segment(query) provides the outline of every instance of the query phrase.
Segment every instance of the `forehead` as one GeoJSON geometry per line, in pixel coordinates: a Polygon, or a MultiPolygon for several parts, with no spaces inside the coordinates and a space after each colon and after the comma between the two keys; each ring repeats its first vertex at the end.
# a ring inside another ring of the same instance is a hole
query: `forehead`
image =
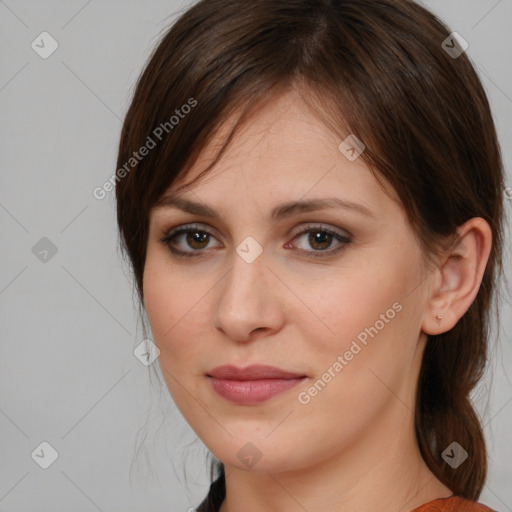
{"type": "Polygon", "coordinates": [[[201,195],[206,194],[212,199],[220,202],[225,201],[226,194],[242,194],[248,202],[263,198],[265,202],[273,198],[295,200],[304,197],[308,199],[338,193],[358,197],[370,204],[378,204],[384,200],[382,188],[362,158],[351,161],[339,148],[342,138],[327,127],[296,92],[292,91],[274,97],[243,125],[238,128],[228,148],[212,169],[198,180],[189,185],[214,159],[239,116],[236,112],[222,124],[201,152],[194,164],[183,178],[168,189],[165,195],[186,195],[189,190],[201,195]]]}

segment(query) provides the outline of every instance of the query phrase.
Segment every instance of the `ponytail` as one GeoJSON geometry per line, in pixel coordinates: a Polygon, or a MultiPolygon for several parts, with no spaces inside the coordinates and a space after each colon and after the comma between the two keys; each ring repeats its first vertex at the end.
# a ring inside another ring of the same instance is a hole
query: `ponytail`
{"type": "Polygon", "coordinates": [[[480,494],[486,478],[487,468],[486,448],[482,426],[470,399],[470,393],[480,378],[486,361],[486,348],[485,339],[470,333],[469,330],[479,326],[476,332],[480,333],[484,330],[478,318],[478,308],[470,309],[452,330],[441,335],[430,337],[426,346],[418,385],[415,424],[416,433],[421,453],[426,463],[437,478],[452,490],[454,494],[476,501],[480,494]],[[464,343],[473,346],[461,349],[464,343]],[[454,445],[446,451],[455,441],[461,447],[454,445]],[[456,464],[450,464],[449,458],[456,464]]]}

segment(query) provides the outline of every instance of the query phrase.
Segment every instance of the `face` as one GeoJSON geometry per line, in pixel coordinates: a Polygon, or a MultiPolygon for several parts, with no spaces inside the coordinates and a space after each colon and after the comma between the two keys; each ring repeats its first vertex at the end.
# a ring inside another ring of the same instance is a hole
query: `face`
{"type": "MultiPolygon", "coordinates": [[[[173,185],[166,193],[207,207],[211,212],[187,211],[172,203],[152,209],[143,284],[145,305],[155,344],[160,348],[159,364],[170,392],[181,413],[212,453],[226,464],[243,469],[274,471],[299,470],[323,462],[389,430],[396,437],[395,427],[414,409],[414,395],[425,337],[420,328],[427,301],[423,254],[401,207],[389,190],[385,191],[361,159],[339,149],[340,140],[318,120],[296,94],[290,92],[276,98],[240,131],[225,155],[209,174],[185,190],[173,185]],[[274,375],[254,375],[242,383],[227,375],[211,378],[215,368],[228,364],[244,369],[251,365],[269,365],[293,374],[285,378],[274,375]],[[331,204],[315,209],[283,206],[291,203],[331,199],[331,204]]],[[[186,177],[192,179],[211,161],[220,139],[214,139],[186,177]]]]}

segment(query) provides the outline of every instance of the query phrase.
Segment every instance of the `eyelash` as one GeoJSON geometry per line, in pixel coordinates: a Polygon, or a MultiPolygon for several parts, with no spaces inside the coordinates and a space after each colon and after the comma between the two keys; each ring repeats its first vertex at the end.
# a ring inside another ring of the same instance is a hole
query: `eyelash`
{"type": "MultiPolygon", "coordinates": [[[[294,240],[307,233],[325,233],[333,237],[339,242],[341,242],[340,246],[334,249],[324,250],[309,251],[298,249],[299,251],[307,253],[306,258],[314,259],[319,258],[326,258],[335,254],[339,253],[345,249],[352,241],[350,236],[345,236],[332,230],[320,225],[308,225],[291,239],[294,240]]],[[[202,258],[207,257],[203,254],[204,250],[200,250],[182,251],[172,247],[171,242],[180,235],[192,232],[201,233],[205,233],[212,237],[216,237],[211,231],[195,224],[185,225],[167,232],[164,237],[159,240],[169,249],[171,253],[179,257],[189,257],[202,258]]]]}

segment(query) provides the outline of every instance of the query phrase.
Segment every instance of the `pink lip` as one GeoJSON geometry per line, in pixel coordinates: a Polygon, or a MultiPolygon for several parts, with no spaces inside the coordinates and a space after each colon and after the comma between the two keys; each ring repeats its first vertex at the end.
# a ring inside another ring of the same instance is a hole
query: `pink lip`
{"type": "Polygon", "coordinates": [[[230,365],[215,368],[207,374],[213,388],[219,395],[232,402],[239,404],[253,404],[260,403],[295,386],[304,380],[307,376],[286,371],[271,366],[263,365],[254,365],[244,368],[240,368],[230,365]]]}

